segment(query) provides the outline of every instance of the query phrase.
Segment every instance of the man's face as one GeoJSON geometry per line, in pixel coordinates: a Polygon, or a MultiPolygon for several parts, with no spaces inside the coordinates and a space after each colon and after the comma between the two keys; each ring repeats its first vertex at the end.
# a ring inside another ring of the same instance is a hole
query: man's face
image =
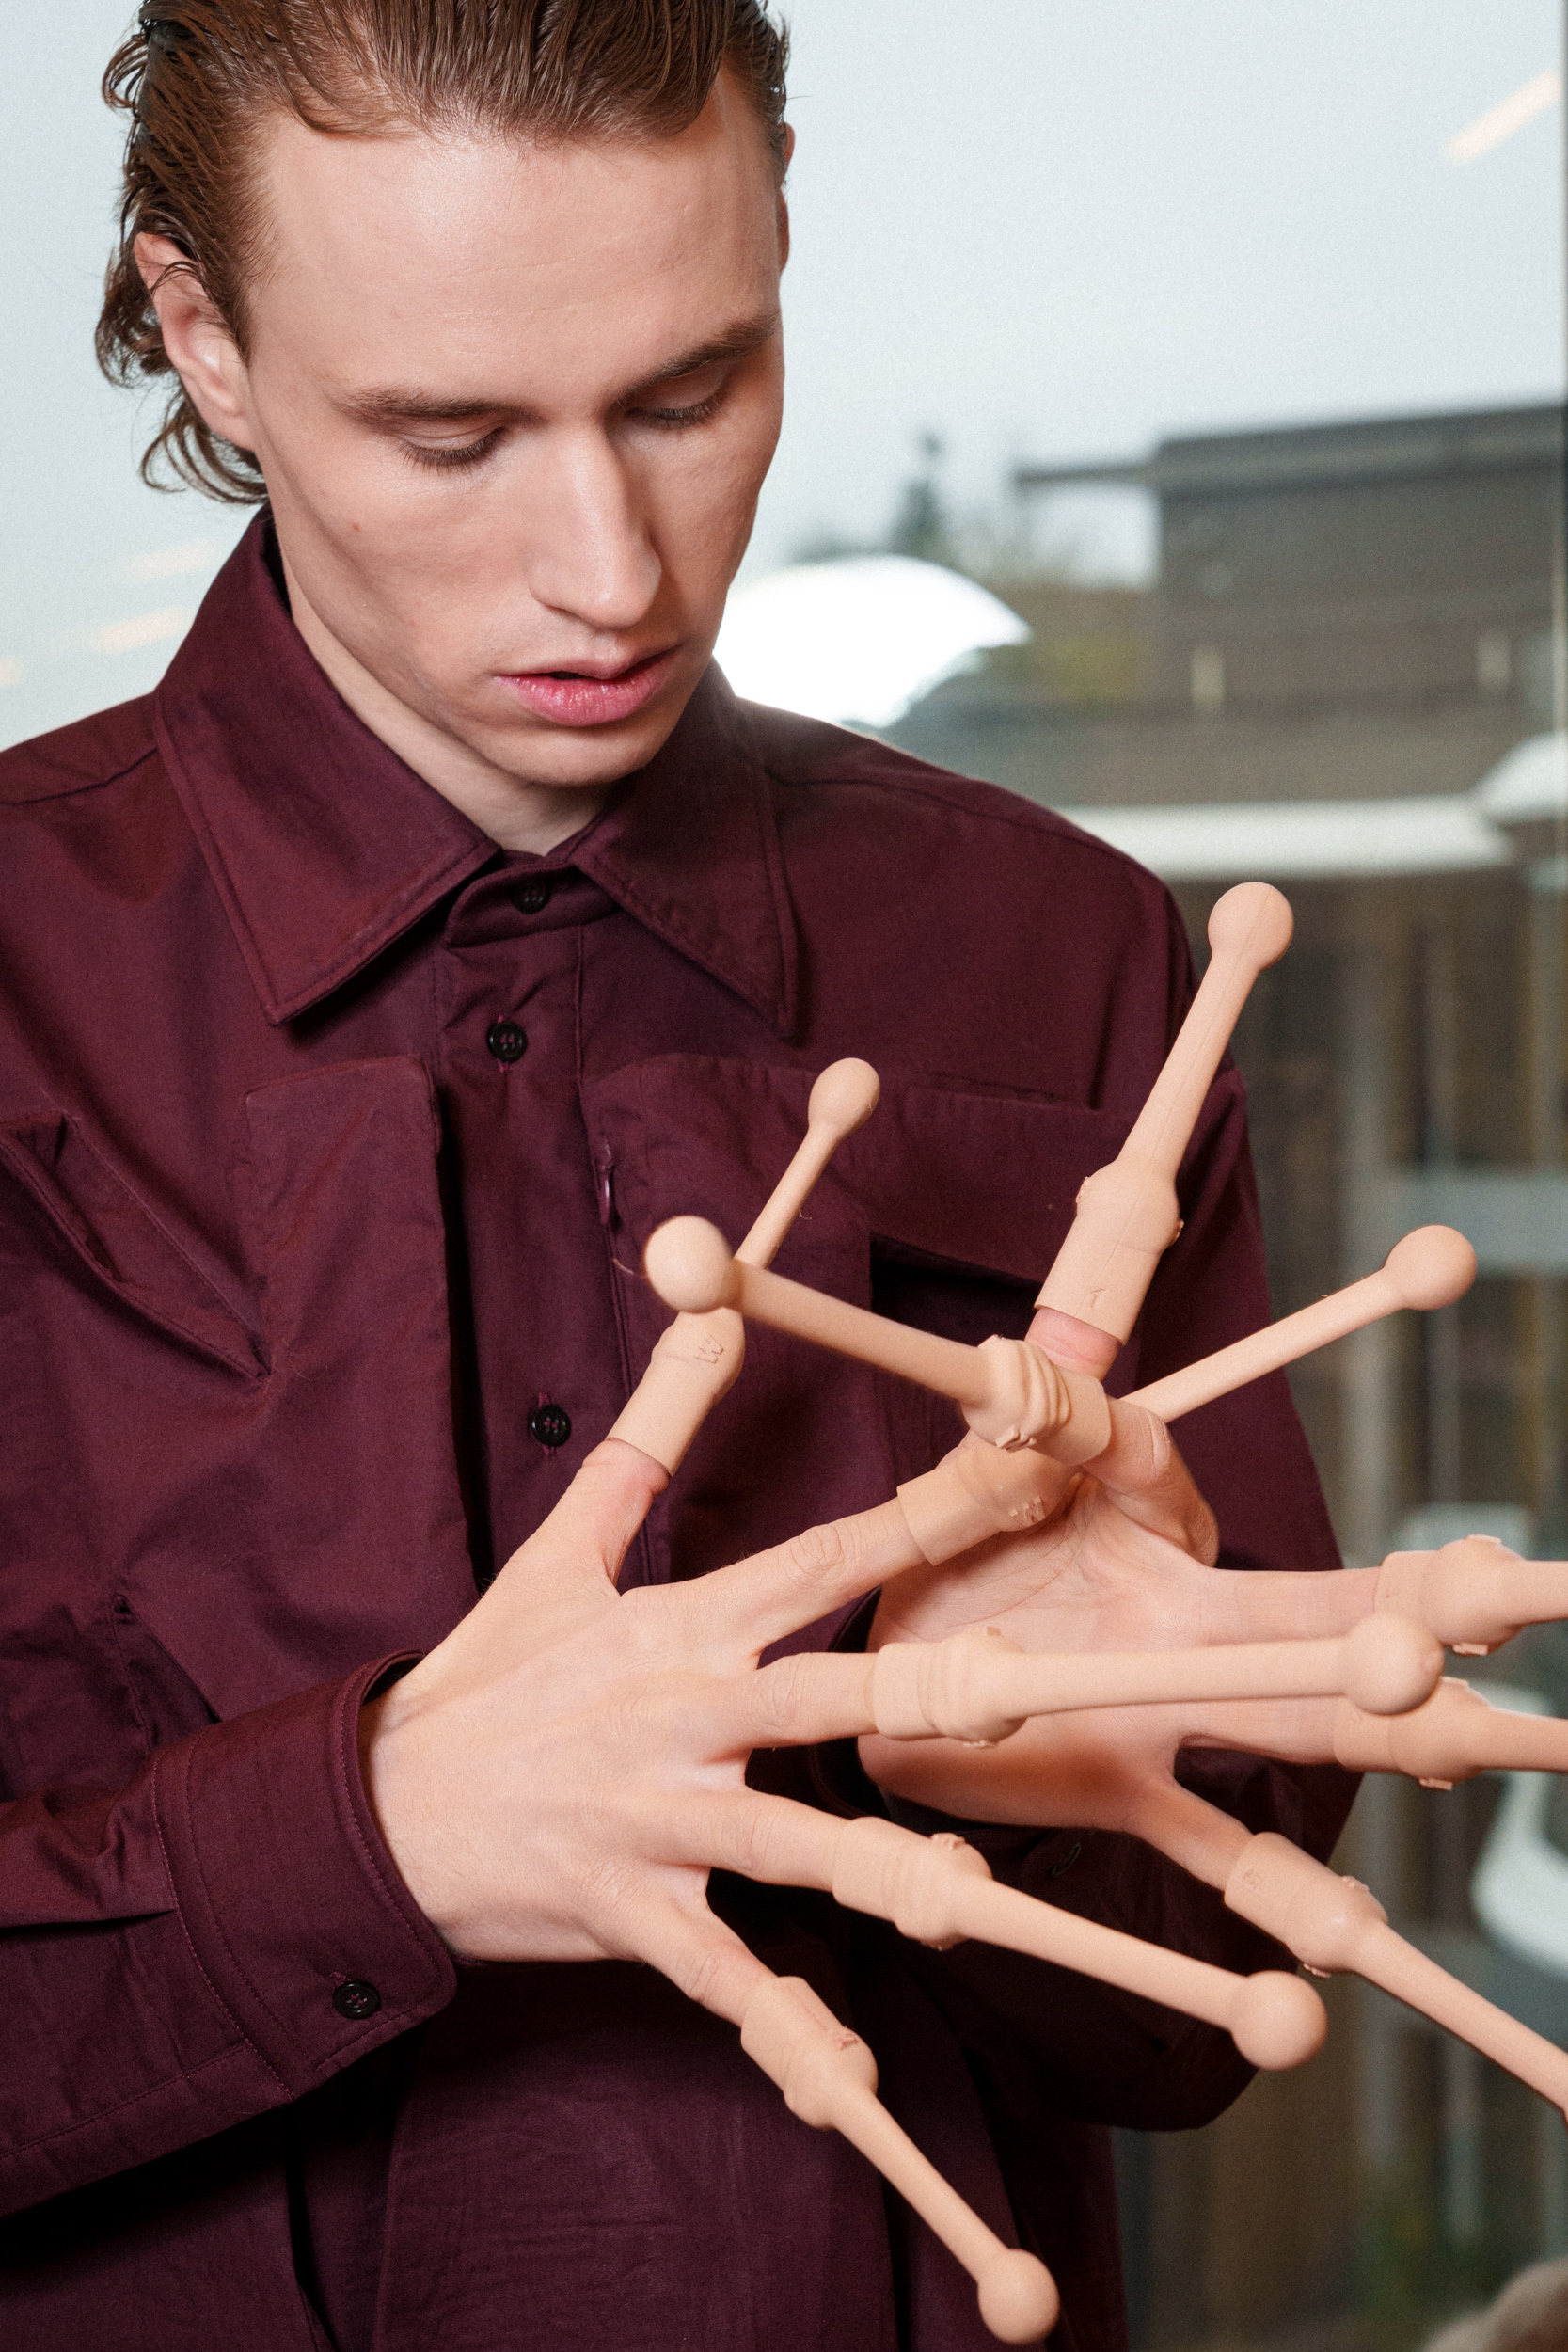
{"type": "Polygon", "coordinates": [[[534,147],[427,137],[334,138],[281,119],[264,147],[265,261],[251,294],[249,359],[229,373],[264,473],[295,596],[374,683],[455,755],[532,786],[600,787],[643,764],[666,739],[707,661],[779,431],[783,376],[778,301],[783,219],[761,125],[726,74],[697,123],[676,138],[534,147]]]}

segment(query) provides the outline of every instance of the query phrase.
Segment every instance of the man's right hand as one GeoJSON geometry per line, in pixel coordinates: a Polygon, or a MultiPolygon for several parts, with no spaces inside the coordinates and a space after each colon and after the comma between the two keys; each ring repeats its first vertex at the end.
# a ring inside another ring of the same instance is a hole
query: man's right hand
{"type": "Polygon", "coordinates": [[[364,1710],[361,1744],[366,1787],[392,1855],[416,1900],[457,1957],[510,1962],[632,1958],[654,1963],[692,1997],[736,2022],[768,1972],[706,1908],[705,1881],[712,1867],[798,1883],[831,1883],[831,1817],[747,1788],[744,1769],[752,1747],[809,1743],[864,1727],[868,1658],[799,1655],[756,1672],[764,1646],[913,1565],[918,1558],[897,1502],[804,1534],[768,1553],[691,1582],[617,1594],[613,1579],[666,1473],[633,1447],[609,1438],[590,1456],[558,1506],[446,1641],[364,1710]]]}

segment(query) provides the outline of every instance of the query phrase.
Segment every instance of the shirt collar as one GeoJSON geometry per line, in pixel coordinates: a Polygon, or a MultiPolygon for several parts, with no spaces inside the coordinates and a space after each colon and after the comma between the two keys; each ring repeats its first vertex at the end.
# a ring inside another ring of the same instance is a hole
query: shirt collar
{"type": "MultiPolygon", "coordinates": [[[[346,707],[287,614],[266,516],[259,516],[215,580],[153,700],[160,750],[199,842],[268,1021],[278,1025],[325,999],[499,853],[496,844],[411,770],[346,707]]],[[[744,710],[711,666],[667,744],[646,768],[626,781],[586,831],[541,864],[582,869],[634,918],[751,1004],[783,1037],[794,1028],[798,943],[782,868],[770,788],[744,710]]]]}

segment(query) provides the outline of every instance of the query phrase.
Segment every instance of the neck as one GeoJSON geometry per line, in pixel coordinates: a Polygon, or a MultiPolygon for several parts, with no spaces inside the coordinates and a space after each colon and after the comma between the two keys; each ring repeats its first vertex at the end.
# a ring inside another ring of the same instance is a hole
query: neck
{"type": "Polygon", "coordinates": [[[530,782],[495,766],[476,751],[407,706],[378,681],[319,618],[283,554],[283,566],[293,622],[321,668],[353,713],[417,774],[498,844],[510,850],[543,855],[578,833],[604,806],[610,786],[551,786],[530,782]]]}

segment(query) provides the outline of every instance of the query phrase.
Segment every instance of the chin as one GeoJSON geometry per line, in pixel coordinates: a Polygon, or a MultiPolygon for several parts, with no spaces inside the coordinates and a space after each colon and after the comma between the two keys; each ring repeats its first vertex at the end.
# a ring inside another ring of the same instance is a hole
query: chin
{"type": "Polygon", "coordinates": [[[597,729],[553,728],[529,731],[520,739],[515,732],[502,737],[493,734],[476,745],[496,768],[524,783],[550,788],[589,789],[607,787],[649,763],[667,740],[680,714],[679,707],[667,715],[640,714],[639,723],[597,729]]]}

